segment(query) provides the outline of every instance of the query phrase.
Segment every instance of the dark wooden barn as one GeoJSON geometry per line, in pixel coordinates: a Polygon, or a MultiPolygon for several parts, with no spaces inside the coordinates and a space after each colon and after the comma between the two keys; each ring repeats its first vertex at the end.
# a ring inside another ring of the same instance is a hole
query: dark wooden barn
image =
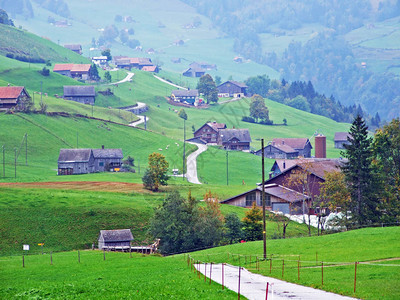
{"type": "Polygon", "coordinates": [[[58,160],[58,175],[66,175],[85,174],[94,172],[94,157],[91,149],[60,149],[60,152],[58,160]]]}
{"type": "Polygon", "coordinates": [[[242,83],[234,81],[226,81],[217,87],[218,91],[218,95],[221,97],[233,97],[238,98],[243,97],[247,95],[247,90],[248,86],[242,83]]]}
{"type": "Polygon", "coordinates": [[[64,86],[64,99],[69,100],[70,100],[84,104],[88,104],[93,105],[95,102],[95,90],[94,86],[64,86]]]}

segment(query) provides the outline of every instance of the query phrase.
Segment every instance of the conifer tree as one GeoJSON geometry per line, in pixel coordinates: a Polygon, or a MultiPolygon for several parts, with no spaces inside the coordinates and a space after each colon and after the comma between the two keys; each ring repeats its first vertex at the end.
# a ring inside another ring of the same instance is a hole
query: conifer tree
{"type": "Polygon", "coordinates": [[[345,145],[345,150],[341,153],[347,160],[342,168],[345,177],[345,181],[349,189],[351,197],[349,205],[352,215],[352,221],[358,225],[369,224],[379,220],[379,215],[377,195],[376,176],[372,166],[372,138],[368,137],[368,128],[365,122],[359,114],[353,122],[349,132],[351,137],[348,137],[349,145],[345,145]]]}

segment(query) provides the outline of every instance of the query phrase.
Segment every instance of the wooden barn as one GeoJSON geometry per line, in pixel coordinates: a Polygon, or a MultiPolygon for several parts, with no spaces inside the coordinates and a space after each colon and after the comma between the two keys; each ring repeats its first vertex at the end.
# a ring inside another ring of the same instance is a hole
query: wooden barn
{"type": "MultiPolygon", "coordinates": [[[[264,156],[270,158],[281,159],[285,159],[294,158],[299,156],[307,158],[311,158],[311,149],[313,148],[308,138],[274,138],[270,144],[264,147],[264,156]]],[[[263,151],[261,149],[255,152],[256,155],[261,156],[263,151]]]]}
{"type": "Polygon", "coordinates": [[[7,86],[5,87],[0,87],[0,111],[9,109],[21,104],[21,100],[25,98],[31,98],[25,88],[26,87],[20,86],[7,86]]]}
{"type": "Polygon", "coordinates": [[[95,169],[94,166],[94,162],[95,162],[93,154],[92,149],[60,149],[60,152],[58,160],[58,175],[69,175],[82,174],[93,173],[95,169]]]}
{"type": "Polygon", "coordinates": [[[199,93],[197,89],[192,89],[188,90],[173,90],[171,93],[171,98],[173,101],[190,104],[193,105],[199,101],[199,93]]]}
{"type": "Polygon", "coordinates": [[[351,143],[347,140],[352,136],[347,132],[335,132],[334,140],[334,144],[335,148],[340,149],[344,149],[344,145],[348,145],[351,143]]]}
{"type": "Polygon", "coordinates": [[[203,143],[217,143],[218,134],[219,130],[224,129],[226,129],[226,124],[222,123],[212,122],[208,122],[202,126],[197,130],[194,133],[194,138],[200,139],[201,140],[205,142],[203,143]]]}
{"type": "Polygon", "coordinates": [[[118,250],[122,251],[125,250],[129,250],[131,246],[131,241],[133,241],[133,236],[130,229],[120,229],[116,230],[101,230],[98,239],[98,250],[118,250]]]}
{"type": "Polygon", "coordinates": [[[228,150],[233,150],[246,151],[250,150],[251,137],[248,129],[221,129],[218,133],[217,144],[228,150]]]}
{"type": "Polygon", "coordinates": [[[84,104],[88,104],[93,105],[95,102],[95,97],[96,95],[94,86],[64,86],[64,97],[62,97],[66,100],[69,100],[77,102],[84,104]]]}

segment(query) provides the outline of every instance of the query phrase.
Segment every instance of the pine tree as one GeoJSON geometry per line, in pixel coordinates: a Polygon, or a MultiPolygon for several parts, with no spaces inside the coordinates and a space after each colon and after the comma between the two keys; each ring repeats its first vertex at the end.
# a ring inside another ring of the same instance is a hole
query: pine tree
{"type": "Polygon", "coordinates": [[[368,137],[368,128],[360,115],[357,115],[353,122],[349,132],[350,136],[347,140],[351,143],[345,146],[345,151],[340,152],[347,160],[342,168],[342,170],[345,176],[345,180],[350,192],[351,198],[349,206],[352,213],[352,220],[359,225],[363,225],[374,222],[379,220],[380,213],[378,209],[378,202],[376,194],[377,190],[376,185],[376,177],[372,165],[372,138],[368,137]]]}

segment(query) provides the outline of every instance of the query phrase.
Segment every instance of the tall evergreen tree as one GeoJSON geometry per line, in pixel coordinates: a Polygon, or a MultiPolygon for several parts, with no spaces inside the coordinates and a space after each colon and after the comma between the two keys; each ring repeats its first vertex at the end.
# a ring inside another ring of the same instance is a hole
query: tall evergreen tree
{"type": "Polygon", "coordinates": [[[377,198],[376,177],[372,165],[372,138],[368,137],[368,128],[365,122],[359,114],[353,122],[349,132],[351,137],[348,137],[349,145],[345,145],[345,151],[340,152],[347,160],[342,168],[351,197],[350,204],[350,209],[352,213],[352,220],[358,225],[363,225],[378,221],[380,213],[378,209],[379,203],[377,198]]]}

